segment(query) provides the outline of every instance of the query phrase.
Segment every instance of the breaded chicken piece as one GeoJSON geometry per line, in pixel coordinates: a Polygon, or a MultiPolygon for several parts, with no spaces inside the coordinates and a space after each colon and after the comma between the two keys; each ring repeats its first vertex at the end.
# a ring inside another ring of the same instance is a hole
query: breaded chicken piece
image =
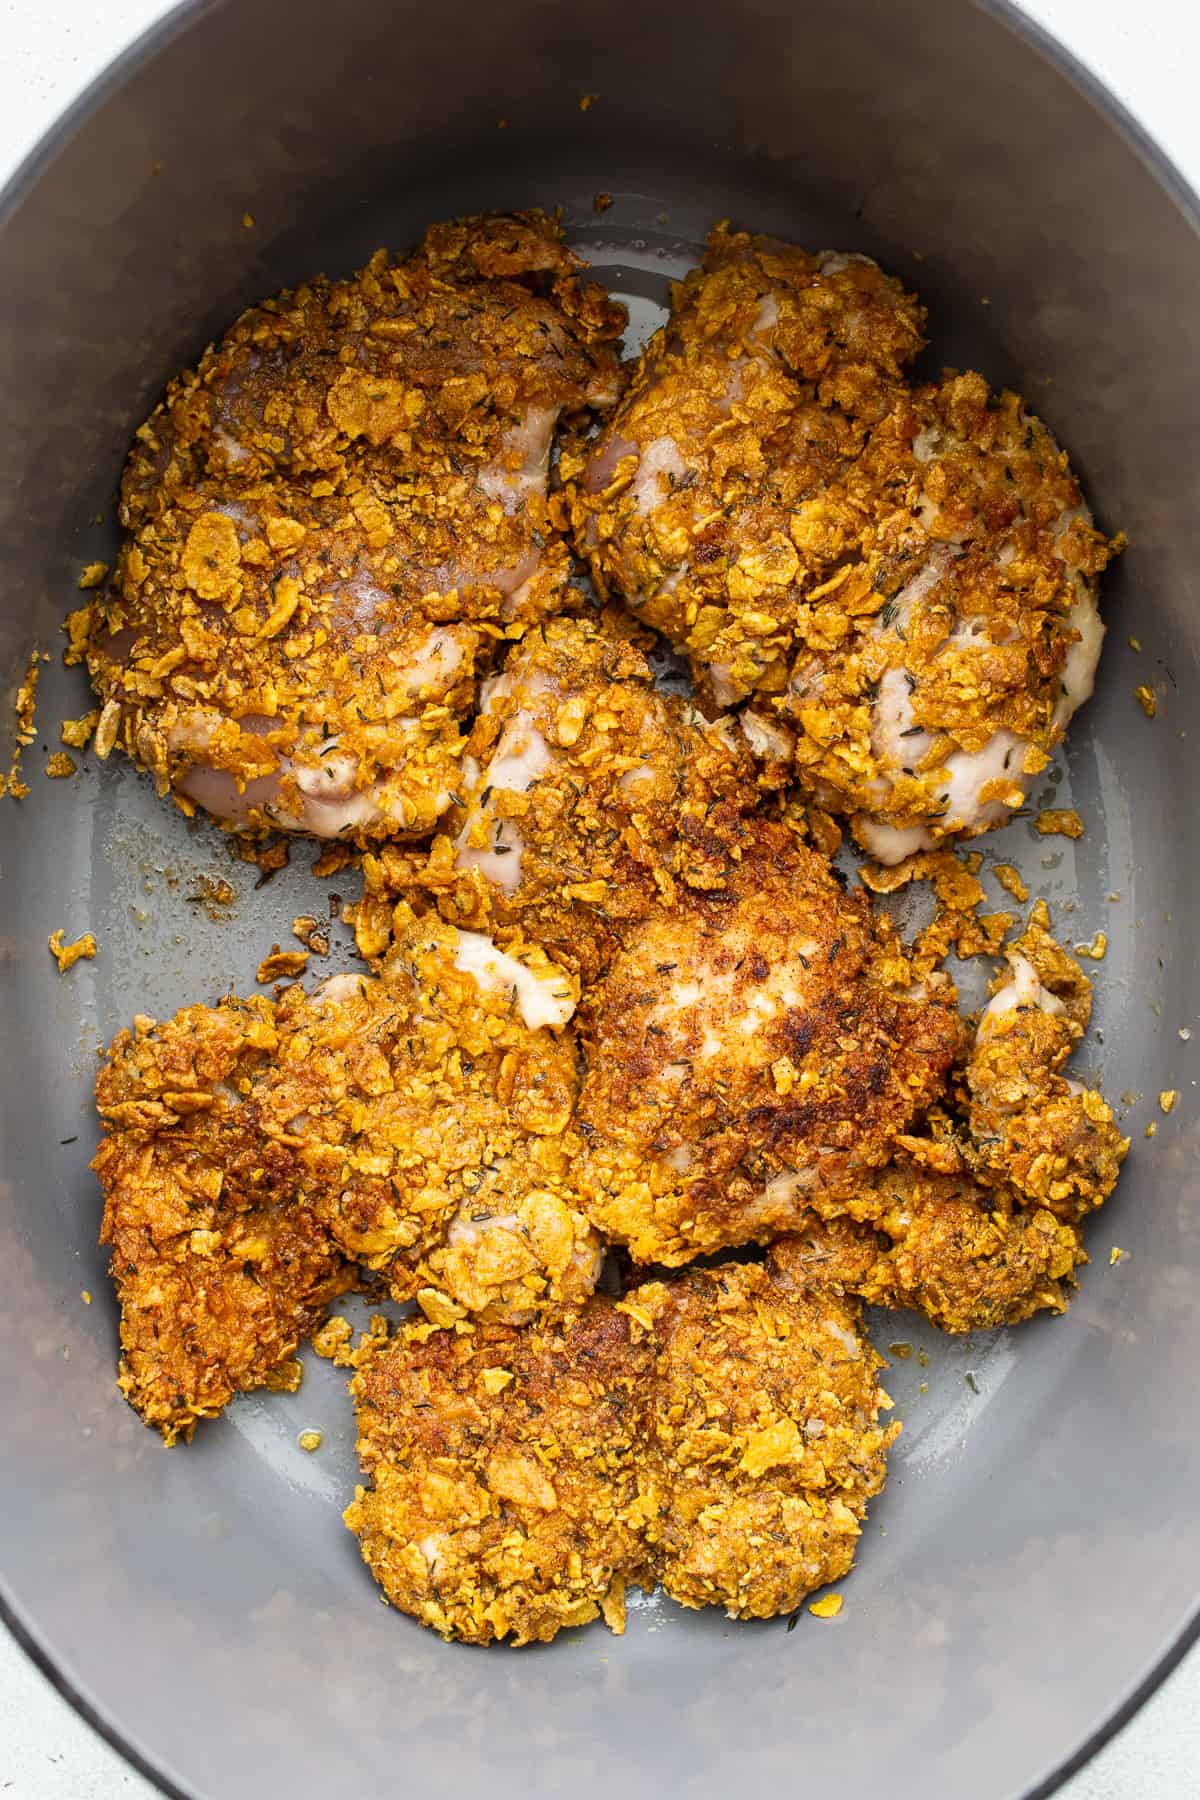
{"type": "Polygon", "coordinates": [[[866,259],[806,254],[717,231],[703,266],[677,289],[671,320],[642,356],[626,396],[595,446],[568,462],[572,526],[603,591],[618,593],[690,655],[698,678],[722,705],[752,695],[751,717],[777,759],[789,734],[798,779],[828,809],[851,815],[858,840],[883,862],[1005,822],[1092,687],[1102,635],[1095,581],[1115,547],[1095,529],[1063,452],[1015,394],[993,395],[979,374],[956,374],[909,392],[902,369],[919,345],[920,309],[866,259]]]}
{"type": "Polygon", "coordinates": [[[839,1216],[820,1217],[817,1207],[798,1234],[776,1240],[769,1261],[777,1278],[820,1284],[881,1307],[918,1310],[944,1330],[955,1333],[1019,1323],[1041,1310],[1064,1312],[1075,1268],[1086,1259],[1078,1228],[1061,1222],[1050,1211],[1020,1205],[1011,1191],[986,1190],[965,1175],[944,1175],[901,1160],[866,1178],[851,1209],[839,1216]]]}
{"type": "Polygon", "coordinates": [[[596,1299],[581,1314],[519,1331],[491,1324],[458,1334],[423,1324],[403,1326],[389,1343],[369,1346],[351,1386],[356,1405],[359,1458],[370,1486],[358,1488],[344,1521],[359,1538],[364,1558],[390,1602],[444,1634],[475,1643],[549,1641],[560,1629],[604,1615],[619,1624],[624,1583],[642,1568],[645,1503],[641,1495],[644,1414],[655,1366],[650,1337],[609,1301],[596,1299]]]}
{"type": "Polygon", "coordinates": [[[446,1635],[477,1643],[544,1641],[601,1613],[615,1630],[623,1630],[625,1585],[662,1586],[685,1605],[721,1604],[733,1617],[760,1617],[795,1608],[806,1593],[848,1571],[867,1503],[884,1483],[886,1451],[899,1428],[878,1425],[880,1361],[865,1343],[854,1303],[774,1286],[762,1268],[733,1265],[635,1289],[619,1304],[598,1295],[578,1315],[519,1331],[489,1324],[454,1333],[419,1324],[363,1346],[353,1383],[364,1475],[345,1519],[389,1601],[446,1635]]]}
{"type": "Polygon", "coordinates": [[[969,1100],[970,1163],[976,1178],[988,1185],[1011,1186],[1025,1203],[1043,1207],[1070,1225],[1104,1201],[1112,1190],[1128,1147],[1103,1096],[1059,1072],[1083,1036],[1091,1011],[1091,986],[1076,960],[1057,944],[1046,929],[1044,907],[1035,907],[1029,926],[1006,953],[1010,971],[997,979],[992,997],[981,1015],[966,1077],[969,1100]]]}
{"type": "Polygon", "coordinates": [[[454,795],[463,721],[474,704],[477,677],[506,628],[555,612],[564,602],[570,554],[548,517],[546,496],[552,435],[560,415],[613,404],[620,384],[614,345],[624,316],[597,288],[585,286],[554,222],[533,214],[439,226],[409,260],[391,264],[382,251],[353,279],[316,282],[252,309],[172,389],[138,436],[123,483],[122,519],[128,530],[111,589],[92,605],[86,644],[91,675],[104,704],[95,744],[102,757],[119,741],[189,813],[199,806],[238,830],[282,829],[357,840],[427,835],[454,795]]]}
{"type": "Polygon", "coordinates": [[[482,929],[515,927],[589,975],[622,927],[674,893],[677,882],[700,888],[723,881],[730,837],[757,799],[753,760],[726,720],[710,724],[689,704],[656,688],[650,663],[620,614],[560,619],[530,630],[510,654],[502,672],[484,683],[481,709],[467,743],[450,831],[436,841],[427,861],[419,864],[396,848],[365,859],[365,900],[356,913],[360,947],[375,955],[390,935],[390,907],[395,895],[414,885],[436,895],[447,919],[482,929]]]}
{"type": "Polygon", "coordinates": [[[941,1116],[934,1136],[902,1135],[895,1162],[866,1176],[852,1193],[811,1195],[811,1216],[795,1240],[777,1244],[771,1254],[806,1279],[826,1281],[875,1305],[915,1308],[950,1332],[1017,1323],[1042,1309],[1064,1312],[1076,1267],[1087,1260],[1079,1224],[1112,1193],[1127,1146],[1102,1095],[1059,1073],[1082,1035],[1091,1008],[1090,985],[1076,961],[1049,936],[1042,907],[1036,907],[1027,929],[1008,951],[1009,969],[980,1018],[963,1082],[963,1117],[941,1116]]]}
{"type": "Polygon", "coordinates": [[[802,570],[787,528],[794,509],[833,480],[861,451],[868,425],[886,414],[903,387],[903,369],[921,347],[922,308],[867,258],[828,252],[813,257],[796,247],[716,228],[702,265],[674,288],[671,319],[652,339],[637,363],[628,391],[599,439],[563,462],[575,539],[602,591],[623,596],[641,617],[687,651],[723,706],[754,691],[778,692],[786,683],[795,643],[788,617],[802,570]]]}
{"type": "Polygon", "coordinates": [[[107,1131],[93,1163],[106,1199],[100,1242],[112,1246],[111,1268],[121,1305],[121,1389],[146,1422],[160,1429],[168,1445],[191,1436],[197,1420],[216,1416],[236,1392],[268,1385],[290,1385],[289,1358],[323,1318],[328,1302],[356,1284],[357,1270],[343,1258],[313,1204],[280,1185],[258,1161],[264,1146],[239,1131],[235,1122],[243,1090],[262,1078],[278,1039],[271,1004],[258,998],[186,1010],[160,1027],[145,1018],[116,1038],[97,1080],[97,1103],[107,1131]]]}
{"type": "Polygon", "coordinates": [[[107,1135],[94,1163],[106,1195],[104,1238],[115,1245],[114,1268],[123,1303],[127,1393],[143,1415],[173,1432],[218,1409],[237,1388],[258,1385],[320,1318],[326,1298],[352,1284],[351,1260],[380,1275],[396,1299],[415,1299],[443,1324],[473,1313],[523,1322],[544,1307],[579,1304],[599,1274],[600,1242],[575,1202],[568,1174],[573,1141],[565,1135],[578,1089],[575,1047],[564,1027],[574,1005],[571,983],[538,949],[500,953],[483,936],[413,919],[379,978],[337,975],[311,996],[293,985],[278,998],[189,1008],[161,1027],[148,1020],[116,1039],[96,1087],[107,1135]],[[178,1296],[193,1289],[197,1324],[178,1296]]]}
{"type": "Polygon", "coordinates": [[[653,1575],[672,1598],[691,1608],[720,1604],[731,1618],[765,1618],[794,1611],[812,1590],[843,1577],[851,1568],[868,1502],[884,1487],[887,1451],[901,1427],[879,1425],[879,1410],[892,1405],[876,1379],[882,1362],[864,1338],[858,1306],[819,1287],[781,1286],[760,1266],[731,1264],[636,1289],[626,1306],[650,1323],[659,1349],[652,1419],[651,1469],[663,1506],[653,1525],[653,1575]]]}
{"type": "Polygon", "coordinates": [[[586,989],[578,1020],[587,1069],[576,1122],[588,1148],[575,1174],[584,1205],[602,1235],[628,1245],[635,1260],[673,1265],[738,1243],[763,1242],[796,1226],[815,1190],[841,1191],[889,1159],[897,1136],[913,1129],[941,1093],[964,1036],[949,982],[913,991],[901,946],[884,920],[873,920],[865,896],[844,894],[827,863],[780,822],[748,820],[725,887],[707,893],[680,888],[673,908],[660,908],[628,929],[601,980],[586,989]]]}

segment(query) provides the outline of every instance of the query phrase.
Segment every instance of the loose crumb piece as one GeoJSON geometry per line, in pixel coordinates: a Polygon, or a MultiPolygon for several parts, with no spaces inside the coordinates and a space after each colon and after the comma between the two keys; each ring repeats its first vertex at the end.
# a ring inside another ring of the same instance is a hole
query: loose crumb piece
{"type": "Polygon", "coordinates": [[[1021,904],[1029,899],[1029,890],[1015,866],[1009,863],[998,863],[995,868],[996,877],[1001,886],[1021,904]]]}
{"type": "Polygon", "coordinates": [[[283,1360],[269,1372],[264,1381],[265,1387],[270,1391],[294,1393],[300,1389],[304,1376],[304,1367],[297,1358],[291,1357],[283,1360]]]}
{"type": "Polygon", "coordinates": [[[1128,644],[1131,650],[1140,653],[1142,646],[1140,640],[1135,636],[1131,635],[1128,639],[1128,644]]]}
{"type": "Polygon", "coordinates": [[[29,791],[28,785],[21,779],[20,770],[23,749],[33,742],[35,734],[34,722],[39,671],[39,653],[35,648],[31,656],[24,680],[17,692],[15,706],[16,722],[13,758],[7,775],[0,774],[0,798],[6,794],[15,799],[25,798],[29,791]]]}
{"type": "Polygon", "coordinates": [[[62,627],[68,638],[68,645],[63,654],[64,665],[70,667],[82,663],[85,659],[91,628],[93,612],[92,603],[89,602],[69,614],[62,627]]]}
{"type": "Polygon", "coordinates": [[[912,1353],[912,1345],[907,1342],[895,1342],[887,1346],[889,1354],[894,1355],[901,1360],[908,1360],[912,1353]]]}
{"type": "Polygon", "coordinates": [[[249,230],[254,228],[255,220],[253,215],[248,211],[243,213],[242,218],[242,224],[243,228],[249,230]]]}
{"type": "Polygon", "coordinates": [[[1152,1120],[1144,1127],[1144,1138],[1151,1139],[1157,1134],[1157,1121],[1152,1120]]]}
{"type": "Polygon", "coordinates": [[[1043,809],[1035,821],[1036,830],[1042,835],[1062,835],[1072,839],[1079,839],[1084,833],[1084,824],[1078,812],[1073,809],[1043,809]]]}
{"type": "Polygon", "coordinates": [[[85,1289],[81,1290],[81,1298],[84,1304],[89,1305],[92,1303],[92,1296],[89,1290],[85,1289]]]}
{"type": "Polygon", "coordinates": [[[810,1603],[808,1609],[811,1614],[820,1619],[829,1619],[837,1616],[842,1609],[843,1602],[841,1594],[832,1593],[810,1603]]]}
{"type": "Polygon", "coordinates": [[[290,979],[298,977],[306,971],[309,953],[305,951],[284,951],[276,944],[269,955],[261,962],[256,973],[256,981],[260,984],[267,984],[280,979],[290,979]]]}
{"type": "Polygon", "coordinates": [[[318,878],[326,878],[336,874],[348,867],[358,867],[361,860],[360,854],[352,845],[342,842],[330,844],[312,864],[311,873],[318,878]]]}
{"type": "Polygon", "coordinates": [[[929,1366],[929,1357],[926,1351],[920,1350],[918,1353],[918,1361],[920,1366],[924,1368],[929,1366]]]}
{"type": "Polygon", "coordinates": [[[1153,689],[1145,684],[1140,684],[1134,688],[1134,693],[1145,714],[1149,718],[1155,718],[1157,710],[1157,697],[1153,689]]]}
{"type": "Polygon", "coordinates": [[[353,1329],[348,1319],[340,1315],[333,1315],[314,1335],[311,1340],[312,1347],[318,1355],[340,1367],[352,1366],[353,1356],[351,1345],[353,1329]]]}
{"type": "Polygon", "coordinates": [[[291,929],[294,936],[303,944],[310,953],[320,956],[328,955],[329,948],[329,935],[328,926],[311,915],[300,915],[293,920],[291,929]]]}
{"type": "Polygon", "coordinates": [[[78,580],[78,589],[83,590],[95,589],[100,586],[106,578],[109,572],[109,565],[102,561],[95,561],[85,566],[78,580]]]}
{"type": "Polygon", "coordinates": [[[1169,1114],[1174,1108],[1178,1098],[1178,1090],[1172,1089],[1165,1089],[1159,1093],[1158,1101],[1160,1108],[1164,1114],[1169,1114]]]}
{"type": "Polygon", "coordinates": [[[593,204],[596,214],[603,214],[613,205],[613,196],[609,193],[597,193],[594,197],[593,204]]]}
{"type": "Polygon", "coordinates": [[[600,97],[599,93],[586,93],[580,96],[578,104],[580,112],[587,112],[600,97]]]}
{"type": "Polygon", "coordinates": [[[1103,960],[1106,955],[1108,946],[1108,935],[1102,930],[1097,932],[1090,944],[1076,944],[1075,951],[1076,956],[1083,956],[1096,960],[1103,960]]]}
{"type": "Polygon", "coordinates": [[[1116,1265],[1126,1254],[1124,1250],[1117,1246],[1113,1246],[1110,1252],[1110,1266],[1116,1265]]]}
{"type": "Polygon", "coordinates": [[[86,749],[90,742],[97,726],[100,716],[98,708],[93,710],[79,718],[62,721],[60,728],[60,741],[72,749],[86,749]]]}
{"type": "Polygon", "coordinates": [[[90,931],[86,933],[70,945],[65,944],[65,934],[63,928],[57,928],[48,939],[48,951],[55,957],[59,973],[65,973],[81,959],[93,960],[97,952],[96,939],[90,931]]]}
{"type": "Polygon", "coordinates": [[[299,1433],[297,1441],[300,1448],[310,1454],[320,1449],[323,1441],[323,1435],[321,1431],[314,1429],[308,1429],[299,1433]]]}
{"type": "Polygon", "coordinates": [[[1183,1042],[1191,1041],[1192,1033],[1189,1027],[1181,1027],[1178,1032],[1179,1037],[1183,1042]]]}
{"type": "Polygon", "coordinates": [[[45,766],[45,773],[48,778],[55,779],[62,779],[72,777],[77,771],[78,765],[70,754],[64,751],[54,753],[50,755],[45,766]]]}

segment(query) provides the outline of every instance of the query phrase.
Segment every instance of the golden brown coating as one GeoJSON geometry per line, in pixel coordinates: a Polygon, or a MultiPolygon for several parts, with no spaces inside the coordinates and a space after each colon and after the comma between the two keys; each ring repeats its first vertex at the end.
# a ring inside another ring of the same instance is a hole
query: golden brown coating
{"type": "Polygon", "coordinates": [[[357,1271],[342,1257],[313,1205],[276,1179],[268,1146],[240,1126],[241,1092],[262,1078],[278,1039],[270,1003],[261,998],[186,1009],[161,1027],[146,1019],[117,1037],[97,1081],[97,1102],[107,1131],[93,1163],[106,1199],[100,1242],[112,1246],[111,1267],[121,1305],[121,1389],[147,1423],[160,1428],[167,1443],[190,1438],[198,1419],[216,1416],[237,1391],[292,1382],[287,1360],[322,1319],[328,1302],[354,1285],[357,1271]]]}
{"type": "Polygon", "coordinates": [[[436,229],[410,260],[391,264],[382,251],[353,279],[315,282],[251,310],[181,378],[139,434],[123,484],[122,518],[129,531],[111,588],[89,610],[88,665],[104,704],[95,744],[103,756],[118,742],[190,811],[199,805],[238,830],[278,828],[357,840],[428,833],[450,803],[477,674],[508,626],[547,615],[564,605],[570,554],[546,511],[551,439],[560,414],[613,403],[620,385],[614,346],[624,316],[595,288],[585,287],[555,225],[539,214],[465,221],[436,229]]]}
{"type": "Polygon", "coordinates": [[[981,376],[967,372],[909,392],[902,369],[920,344],[918,308],[866,259],[804,253],[716,232],[703,266],[677,289],[670,324],[652,340],[598,445],[567,460],[573,529],[603,591],[619,594],[691,656],[697,675],[722,705],[749,695],[777,756],[780,731],[790,733],[797,776],[823,806],[853,815],[861,842],[889,862],[955,833],[985,830],[1009,817],[1091,687],[1102,634],[1095,598],[1096,577],[1114,549],[1094,527],[1063,452],[1015,394],[992,395],[981,376]]]}
{"type": "Polygon", "coordinates": [[[1073,1224],[1109,1196],[1128,1148],[1102,1095],[1059,1072],[1081,1039],[1091,1011],[1090,984],[1076,961],[1053,940],[1044,924],[1044,908],[1035,908],[1028,928],[1007,950],[1008,974],[997,978],[992,998],[982,1013],[966,1074],[970,1165],[978,1180],[990,1186],[1010,1186],[1025,1203],[1045,1208],[1067,1224],[1073,1224]]]}
{"type": "Polygon", "coordinates": [[[106,1194],[105,1240],[115,1242],[114,1271],[122,1293],[129,1396],[147,1418],[173,1432],[218,1409],[237,1388],[259,1384],[320,1317],[326,1298],[351,1284],[352,1261],[382,1276],[397,1299],[414,1299],[442,1323],[474,1313],[522,1321],[546,1306],[578,1304],[590,1293],[599,1271],[599,1245],[569,1186],[570,1120],[578,1085],[575,1046],[560,1030],[574,1006],[571,983],[536,947],[501,954],[480,934],[461,933],[435,919],[409,922],[380,978],[337,975],[311,996],[295,985],[278,998],[189,1008],[161,1027],[148,1020],[116,1039],[96,1088],[107,1135],[95,1162],[106,1194]]]}
{"type": "Polygon", "coordinates": [[[653,1373],[652,1343],[612,1302],[596,1300],[580,1315],[520,1331],[488,1324],[460,1334],[422,1325],[402,1327],[393,1340],[365,1356],[351,1387],[357,1410],[360,1461],[371,1486],[358,1488],[344,1520],[359,1537],[364,1558],[390,1601],[445,1635],[476,1643],[547,1641],[560,1629],[604,1615],[617,1624],[623,1616],[623,1587],[643,1564],[644,1504],[639,1493],[644,1410],[653,1373]]]}
{"type": "Polygon", "coordinates": [[[598,1295],[577,1315],[520,1331],[489,1324],[451,1332],[420,1324],[363,1346],[351,1387],[357,1404],[360,1458],[367,1479],[344,1516],[389,1601],[446,1635],[477,1643],[544,1641],[601,1613],[615,1630],[623,1630],[625,1585],[656,1583],[687,1606],[721,1604],[732,1617],[762,1617],[795,1608],[809,1591],[848,1572],[867,1503],[884,1483],[886,1451],[899,1429],[879,1427],[878,1359],[862,1339],[858,1307],[832,1295],[774,1285],[761,1267],[730,1265],[636,1288],[619,1305],[598,1295]]]}
{"type": "Polygon", "coordinates": [[[816,1210],[796,1235],[780,1239],[772,1246],[770,1265],[776,1276],[855,1295],[872,1305],[918,1310],[945,1331],[957,1333],[1019,1323],[1041,1310],[1064,1312],[1075,1267],[1085,1260],[1078,1228],[1062,1223],[1046,1210],[1021,1207],[1010,1193],[983,1190],[966,1175],[947,1176],[900,1160],[867,1178],[848,1212],[821,1219],[816,1210]]]}
{"type": "Polygon", "coordinates": [[[752,759],[728,721],[707,722],[692,706],[656,688],[652,668],[624,618],[610,613],[594,617],[560,618],[530,630],[510,654],[502,672],[484,684],[481,709],[466,745],[451,831],[438,838],[424,863],[390,847],[365,860],[366,899],[357,914],[360,949],[372,955],[387,941],[391,898],[412,884],[437,895],[443,915],[458,925],[520,930],[589,975],[624,924],[673,897],[677,883],[700,888],[723,881],[730,840],[757,799],[752,759]]]}
{"type": "Polygon", "coordinates": [[[767,1240],[794,1227],[815,1191],[852,1189],[862,1173],[887,1161],[897,1136],[912,1129],[940,1094],[963,1037],[949,984],[915,996],[901,946],[883,920],[872,920],[865,896],[844,894],[828,865],[780,822],[747,821],[725,887],[707,893],[680,888],[674,908],[657,910],[629,929],[601,980],[586,989],[578,1020],[587,1069],[576,1122],[588,1149],[575,1174],[584,1206],[602,1234],[628,1245],[635,1260],[673,1265],[734,1244],[767,1240]]]}
{"type": "Polygon", "coordinates": [[[884,1486],[887,1451],[901,1427],[879,1425],[879,1410],[892,1404],[878,1386],[879,1359],[863,1336],[858,1306],[822,1288],[777,1285],[762,1266],[731,1264],[637,1289],[626,1304],[651,1322],[658,1348],[650,1462],[664,1507],[654,1523],[654,1575],[671,1597],[692,1608],[720,1604],[731,1618],[764,1618],[793,1611],[812,1590],[843,1577],[850,1570],[868,1501],[884,1486]]]}

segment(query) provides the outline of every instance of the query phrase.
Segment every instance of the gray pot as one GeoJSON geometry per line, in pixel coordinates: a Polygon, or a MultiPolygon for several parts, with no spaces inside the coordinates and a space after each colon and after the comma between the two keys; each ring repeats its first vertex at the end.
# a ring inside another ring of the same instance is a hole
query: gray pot
{"type": "Polygon", "coordinates": [[[930,301],[936,362],[970,363],[1022,389],[1072,451],[1104,523],[1126,528],[1132,546],[1104,588],[1110,634],[1099,694],[1074,728],[1060,783],[1093,823],[1074,848],[1013,825],[1008,840],[1069,938],[1109,931],[1091,1059],[1112,1097],[1126,1093],[1135,1145],[1117,1196],[1092,1228],[1093,1261],[1069,1317],[963,1345],[881,1319],[876,1340],[924,1345],[889,1378],[907,1427],[838,1621],[746,1626],[647,1604],[621,1642],[596,1628],[524,1653],[451,1648],[381,1605],[337,1514],[354,1485],[351,1419],[338,1372],[316,1364],[299,1394],[243,1402],[188,1449],[165,1453],[114,1389],[115,1320],[97,1235],[89,1087],[95,1046],[131,1017],[251,984],[255,962],[313,897],[306,856],[259,895],[214,831],[186,826],[125,766],[47,785],[39,770],[61,718],[87,710],[81,675],[47,664],[27,800],[3,810],[3,1181],[0,1185],[0,1591],[5,1618],[69,1697],[167,1791],[204,1796],[345,1795],[410,1786],[424,1797],[796,1793],[986,1800],[1046,1793],[1134,1709],[1195,1634],[1200,1562],[1195,1084],[1179,1029],[1197,1024],[1194,901],[1200,555],[1200,257],[1194,199],[1119,108],[1008,9],[949,0],[747,0],[739,6],[648,0],[619,14],[538,2],[243,0],[181,7],[122,59],[59,124],[0,200],[3,608],[0,668],[15,683],[34,639],[53,648],[82,563],[110,553],[113,488],[131,431],[176,369],[244,304],[318,268],[340,271],[452,211],[559,201],[608,280],[652,303],[714,217],[876,255],[930,301]],[[96,930],[101,954],[60,981],[44,945],[53,927],[96,930]],[[190,901],[205,871],[238,885],[236,916],[222,924],[190,901]],[[1182,1095],[1151,1141],[1141,1131],[1165,1087],[1182,1095]],[[306,1459],[294,1439],[309,1424],[326,1430],[323,1451],[306,1459]],[[1159,691],[1152,723],[1131,694],[1140,681],[1159,691]]]}

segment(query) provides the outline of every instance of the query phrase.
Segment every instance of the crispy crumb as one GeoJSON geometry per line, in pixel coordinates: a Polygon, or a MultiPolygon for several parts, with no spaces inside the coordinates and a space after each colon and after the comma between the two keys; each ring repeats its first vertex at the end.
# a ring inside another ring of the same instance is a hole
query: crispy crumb
{"type": "Polygon", "coordinates": [[[1146,716],[1151,719],[1156,716],[1157,708],[1157,696],[1153,688],[1145,684],[1140,684],[1134,688],[1134,693],[1146,716]]]}
{"type": "Polygon", "coordinates": [[[304,1451],[311,1454],[320,1449],[323,1441],[323,1435],[320,1430],[312,1429],[307,1429],[298,1434],[297,1442],[300,1448],[304,1451]]]}
{"type": "Polygon", "coordinates": [[[1152,1120],[1145,1126],[1143,1136],[1148,1139],[1152,1139],[1156,1135],[1158,1127],[1156,1120],[1152,1120]]]}
{"type": "Polygon", "coordinates": [[[1112,1246],[1109,1260],[1111,1266],[1115,1266],[1125,1256],[1126,1252],[1120,1246],[1112,1246]]]}
{"type": "Polygon", "coordinates": [[[344,1316],[334,1314],[312,1337],[312,1347],[318,1355],[340,1367],[352,1367],[352,1347],[353,1329],[349,1321],[344,1316]]]}
{"type": "Polygon", "coordinates": [[[284,951],[276,944],[269,955],[261,962],[256,973],[256,982],[264,985],[280,979],[296,979],[306,971],[309,953],[305,951],[284,951]]]}
{"type": "Polygon", "coordinates": [[[81,1298],[84,1304],[89,1305],[92,1303],[92,1296],[89,1290],[85,1289],[81,1290],[81,1298]]]}
{"type": "Polygon", "coordinates": [[[1026,902],[1029,897],[1029,890],[1016,867],[1009,863],[1003,862],[996,865],[995,874],[1000,885],[1020,903],[1026,902]]]}
{"type": "Polygon", "coordinates": [[[894,1342],[887,1346],[889,1354],[894,1355],[901,1360],[908,1360],[912,1353],[912,1345],[907,1342],[894,1342]]]}
{"type": "Polygon", "coordinates": [[[585,93],[579,97],[578,105],[581,112],[588,112],[591,108],[600,97],[599,93],[585,93]]]}
{"type": "Polygon", "coordinates": [[[596,214],[603,214],[613,205],[613,196],[609,193],[598,193],[594,196],[593,205],[596,214]]]}
{"type": "Polygon", "coordinates": [[[1085,956],[1094,960],[1103,960],[1106,955],[1108,946],[1108,935],[1100,929],[1095,935],[1090,944],[1083,943],[1075,945],[1075,955],[1080,956],[1085,956]]]}
{"type": "Polygon", "coordinates": [[[63,720],[60,726],[60,739],[63,744],[73,749],[85,749],[90,742],[99,720],[99,709],[94,709],[80,718],[63,720]]]}
{"type": "Polygon", "coordinates": [[[312,872],[314,876],[323,879],[338,873],[347,868],[359,866],[361,859],[360,853],[352,845],[342,842],[337,842],[329,845],[313,863],[312,872]]]}
{"type": "Polygon", "coordinates": [[[0,797],[6,794],[16,800],[28,796],[28,786],[21,778],[20,769],[23,750],[33,741],[35,734],[34,724],[37,687],[39,676],[39,653],[35,647],[31,655],[24,680],[17,692],[15,706],[15,741],[12,761],[7,775],[0,774],[0,797]]]}
{"type": "Polygon", "coordinates": [[[1042,810],[1035,821],[1035,826],[1040,835],[1062,835],[1072,839],[1079,839],[1084,833],[1084,824],[1075,808],[1065,809],[1046,808],[1042,810]]]}
{"type": "Polygon", "coordinates": [[[56,959],[59,973],[65,973],[81,959],[91,960],[95,958],[97,951],[96,939],[90,931],[69,945],[65,943],[65,934],[63,928],[57,928],[48,939],[48,950],[56,959]]]}
{"type": "Polygon", "coordinates": [[[286,1357],[266,1374],[263,1384],[269,1391],[293,1393],[298,1391],[303,1383],[304,1373],[303,1365],[294,1357],[286,1357]]]}
{"type": "Polygon", "coordinates": [[[1164,1089],[1159,1093],[1158,1100],[1159,1107],[1164,1114],[1170,1114],[1178,1101],[1178,1090],[1172,1089],[1164,1089]]]}
{"type": "Polygon", "coordinates": [[[1142,646],[1140,640],[1135,636],[1131,635],[1128,639],[1129,648],[1135,652],[1140,653],[1142,646]]]}
{"type": "Polygon", "coordinates": [[[843,1604],[842,1595],[831,1593],[809,1603],[808,1610],[812,1616],[822,1619],[834,1618],[841,1612],[843,1604]]]}
{"type": "Polygon", "coordinates": [[[78,589],[83,590],[89,590],[99,587],[106,578],[109,572],[109,565],[101,560],[87,564],[78,578],[78,589]]]}
{"type": "Polygon", "coordinates": [[[45,765],[45,775],[51,779],[62,779],[69,778],[77,772],[78,765],[70,754],[64,751],[53,753],[49,756],[45,765]]]}
{"type": "Polygon", "coordinates": [[[293,920],[291,929],[294,936],[303,944],[310,953],[320,956],[327,956],[329,949],[329,931],[327,925],[311,915],[300,915],[293,920]]]}
{"type": "Polygon", "coordinates": [[[255,224],[255,220],[253,215],[248,211],[243,213],[241,222],[244,229],[249,230],[254,228],[255,224]]]}

